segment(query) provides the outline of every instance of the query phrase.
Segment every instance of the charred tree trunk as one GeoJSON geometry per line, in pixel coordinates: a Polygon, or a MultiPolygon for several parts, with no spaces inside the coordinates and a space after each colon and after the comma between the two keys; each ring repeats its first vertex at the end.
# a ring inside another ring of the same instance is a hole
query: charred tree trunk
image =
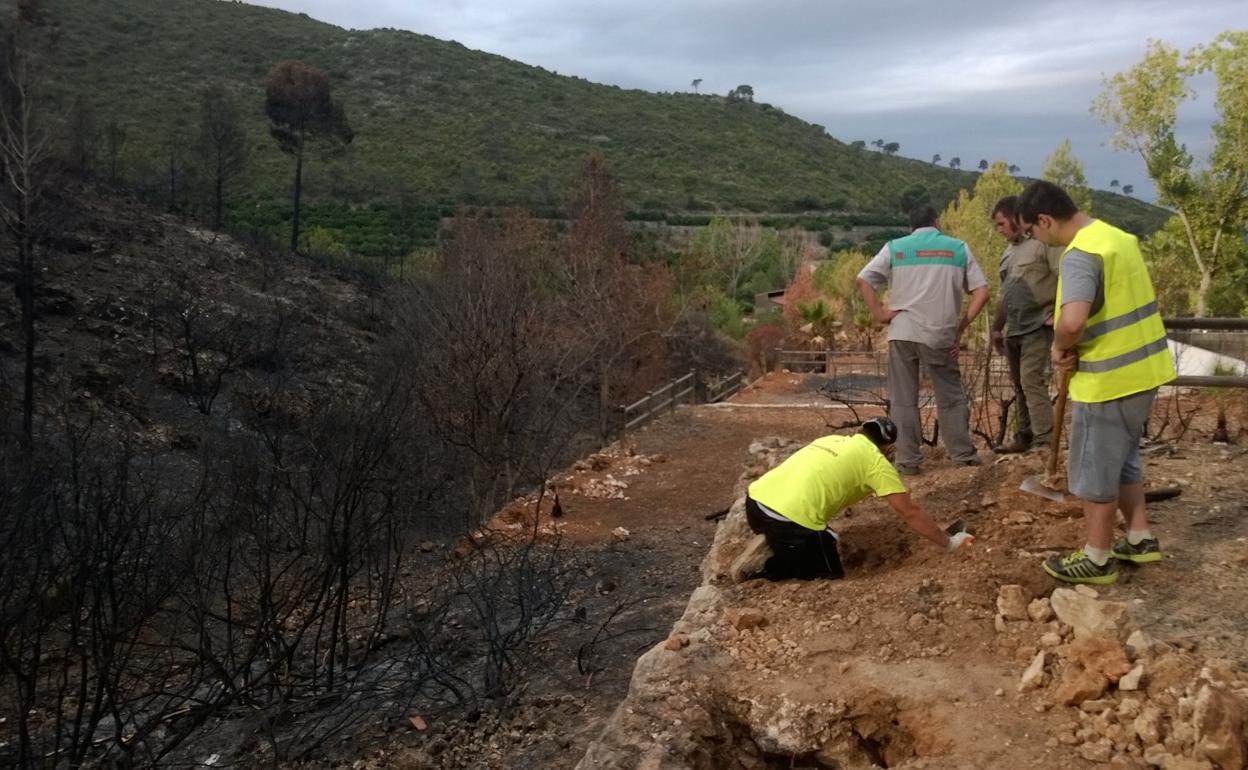
{"type": "Polygon", "coordinates": [[[300,209],[302,178],[303,150],[303,142],[301,137],[298,149],[295,155],[296,160],[293,193],[293,215],[290,248],[292,252],[297,252],[300,227],[300,209]]]}

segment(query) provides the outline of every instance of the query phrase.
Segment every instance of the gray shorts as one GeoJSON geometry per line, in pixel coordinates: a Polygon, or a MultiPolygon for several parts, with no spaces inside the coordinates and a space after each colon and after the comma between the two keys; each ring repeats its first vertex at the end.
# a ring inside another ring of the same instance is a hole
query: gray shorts
{"type": "Polygon", "coordinates": [[[1139,442],[1157,390],[1153,389],[1105,402],[1095,403],[1073,402],[1067,473],[1069,492],[1082,499],[1102,503],[1118,500],[1119,485],[1142,482],[1139,442]]]}

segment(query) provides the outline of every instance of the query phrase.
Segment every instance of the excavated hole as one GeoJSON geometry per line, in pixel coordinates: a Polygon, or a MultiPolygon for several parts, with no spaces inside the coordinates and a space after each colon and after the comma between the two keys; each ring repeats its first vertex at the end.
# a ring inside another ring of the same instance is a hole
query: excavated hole
{"type": "Polygon", "coordinates": [[[862,714],[839,721],[833,727],[834,737],[817,750],[795,754],[770,752],[762,749],[754,739],[751,727],[732,714],[721,714],[721,734],[706,739],[695,765],[698,770],[863,770],[892,767],[916,756],[913,737],[893,718],[891,706],[886,706],[886,713],[862,714]]]}
{"type": "Polygon", "coordinates": [[[884,571],[893,568],[910,557],[914,548],[913,536],[887,524],[856,524],[844,529],[839,549],[842,562],[847,572],[858,574],[884,571]]]}

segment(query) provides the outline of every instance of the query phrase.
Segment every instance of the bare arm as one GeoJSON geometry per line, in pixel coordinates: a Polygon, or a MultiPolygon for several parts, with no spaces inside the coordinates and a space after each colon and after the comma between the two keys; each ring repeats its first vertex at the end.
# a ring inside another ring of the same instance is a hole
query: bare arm
{"type": "Polygon", "coordinates": [[[879,324],[886,325],[897,315],[898,311],[890,310],[881,303],[878,294],[873,286],[863,278],[857,278],[856,282],[859,290],[872,315],[879,324]]]}
{"type": "Polygon", "coordinates": [[[972,291],[970,301],[965,315],[960,324],[960,331],[965,330],[975,320],[986,304],[989,298],[988,289],[985,285],[972,291]]]}
{"type": "Polygon", "coordinates": [[[1004,355],[1005,351],[1004,342],[1004,336],[1003,332],[1006,324],[1006,309],[1004,299],[999,299],[997,304],[991,329],[990,338],[993,348],[1000,354],[1004,355]]]}
{"type": "Polygon", "coordinates": [[[1061,313],[1054,327],[1054,340],[1051,353],[1051,359],[1055,367],[1060,370],[1067,370],[1074,367],[1076,360],[1074,349],[1086,326],[1092,304],[1087,301],[1073,301],[1062,305],[1061,313]]]}
{"type": "Polygon", "coordinates": [[[963,333],[975,319],[986,303],[988,298],[988,291],[986,287],[981,287],[971,292],[971,299],[966,313],[960,321],[955,338],[954,344],[951,350],[954,357],[959,355],[961,339],[963,333]]]}
{"type": "Polygon", "coordinates": [[[885,498],[890,506],[902,519],[909,528],[918,534],[943,548],[949,548],[949,538],[930,516],[927,512],[915,503],[908,492],[889,495],[885,498]]]}

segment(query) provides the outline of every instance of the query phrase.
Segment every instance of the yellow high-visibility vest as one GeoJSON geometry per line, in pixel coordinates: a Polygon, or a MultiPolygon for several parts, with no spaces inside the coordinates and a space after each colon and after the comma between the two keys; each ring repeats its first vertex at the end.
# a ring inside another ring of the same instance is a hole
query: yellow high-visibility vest
{"type": "Polygon", "coordinates": [[[885,496],[906,492],[897,471],[880,450],[864,434],[851,436],[831,435],[822,437],[800,449],[780,464],[749,485],[748,494],[753,500],[804,528],[822,530],[848,506],[858,503],[869,495],[885,496]]]}
{"type": "MultiPolygon", "coordinates": [[[[1097,219],[1079,230],[1063,254],[1076,249],[1098,258],[1103,266],[1104,302],[1101,308],[1088,318],[1086,327],[1076,346],[1078,364],[1069,384],[1069,395],[1072,400],[1088,403],[1104,402],[1155,388],[1174,379],[1176,375],[1154,289],[1135,237],[1097,219]]],[[[1058,306],[1055,315],[1055,326],[1062,310],[1058,306]]],[[[1059,277],[1058,298],[1063,296],[1059,277]]]]}

